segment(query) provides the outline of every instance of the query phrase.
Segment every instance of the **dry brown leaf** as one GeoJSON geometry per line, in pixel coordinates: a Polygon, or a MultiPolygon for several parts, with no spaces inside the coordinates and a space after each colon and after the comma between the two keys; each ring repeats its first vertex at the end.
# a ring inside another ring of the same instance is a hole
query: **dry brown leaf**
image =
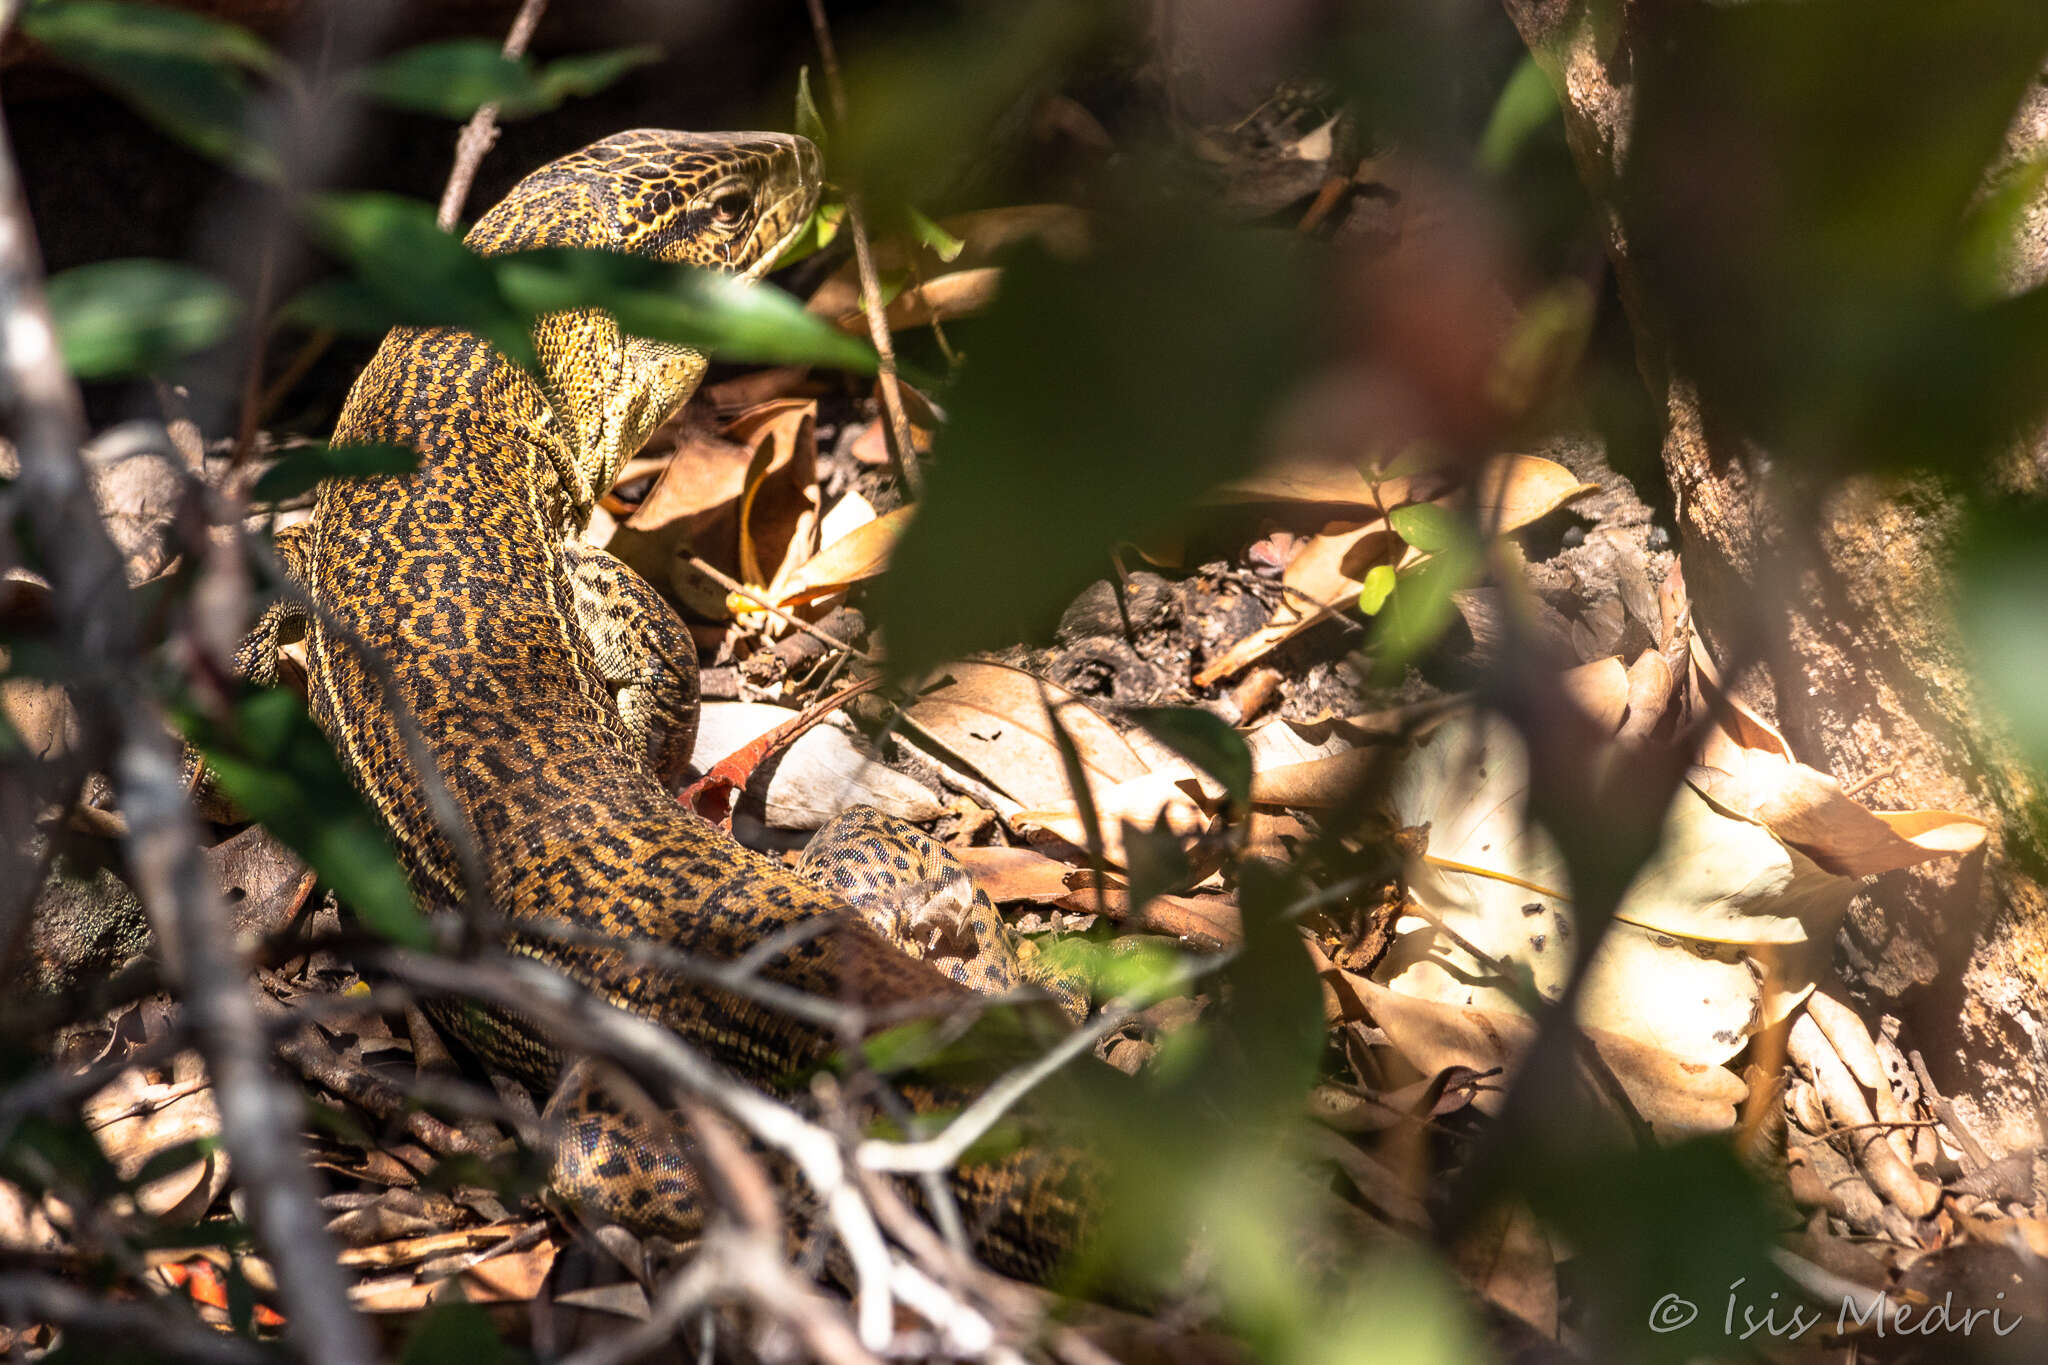
{"type": "MultiPolygon", "coordinates": [[[[1809,988],[1820,945],[1829,943],[1856,883],[1829,873],[1756,822],[1731,816],[1685,785],[1673,797],[1655,853],[1632,881],[1581,991],[1581,1021],[1694,1060],[1717,1063],[1736,1053],[1750,1034],[1783,1018],[1809,988]]],[[[1430,825],[1428,852],[1411,862],[1408,884],[1417,912],[1404,918],[1379,974],[1399,991],[1452,1003],[1508,1010],[1518,1008],[1508,973],[1524,967],[1545,998],[1559,996],[1578,958],[1563,858],[1547,832],[1525,819],[1528,761],[1519,737],[1507,723],[1489,715],[1449,717],[1401,764],[1389,793],[1403,825],[1430,825]]]]}
{"type": "Polygon", "coordinates": [[[1546,1340],[1557,1340],[1559,1301],[1555,1253],[1543,1229],[1526,1206],[1517,1201],[1490,1214],[1456,1246],[1453,1259],[1462,1277],[1483,1297],[1507,1313],[1525,1322],[1546,1340]]]}
{"type": "MultiPolygon", "coordinates": [[[[1126,825],[1149,830],[1163,819],[1169,831],[1191,841],[1207,831],[1224,799],[1220,785],[1183,762],[1106,786],[1090,782],[1106,860],[1117,867],[1125,864],[1123,832],[1126,825]]],[[[1077,848],[1087,848],[1087,832],[1077,802],[1070,800],[1022,809],[1010,817],[1010,823],[1028,838],[1045,835],[1077,848]]]]}
{"type": "Polygon", "coordinates": [[[887,566],[892,550],[908,526],[915,509],[906,505],[879,516],[826,543],[822,549],[789,575],[780,588],[777,605],[787,608],[807,604],[879,575],[887,566]]]}
{"type": "Polygon", "coordinates": [[[289,850],[259,825],[252,825],[231,838],[205,850],[205,860],[230,905],[237,935],[254,939],[283,930],[305,902],[315,881],[314,874],[289,850]]]}
{"type": "MultiPolygon", "coordinates": [[[[1001,206],[940,219],[940,226],[964,245],[953,261],[942,261],[930,247],[891,235],[875,242],[873,257],[878,273],[887,279],[902,277],[914,262],[927,281],[947,272],[969,271],[994,264],[997,257],[1010,248],[1028,242],[1035,242],[1054,256],[1069,260],[1087,253],[1091,224],[1086,211],[1063,204],[1001,206]]],[[[858,275],[853,261],[848,260],[814,292],[806,305],[809,312],[842,325],[847,316],[861,316],[858,275]]]]}
{"type": "MultiPolygon", "coordinates": [[[[187,1050],[173,1060],[169,1082],[152,1082],[141,1068],[127,1070],[85,1102],[83,1118],[118,1174],[132,1181],[154,1157],[190,1141],[217,1138],[221,1121],[199,1054],[187,1050]]],[[[175,1225],[197,1223],[225,1187],[229,1173],[226,1150],[217,1147],[207,1155],[150,1181],[136,1192],[136,1205],[144,1212],[175,1225]]]]}
{"type": "MultiPolygon", "coordinates": [[[[885,319],[893,332],[977,315],[987,309],[999,295],[1003,272],[998,266],[952,271],[907,287],[885,308],[885,319]]],[[[839,326],[857,335],[866,334],[865,317],[857,314],[850,320],[842,319],[839,326]]]]}
{"type": "Polygon", "coordinates": [[[905,712],[916,727],[974,769],[1006,795],[1027,806],[1055,807],[1071,799],[1065,769],[1046,710],[1050,702],[1075,746],[1090,785],[1106,788],[1142,774],[1146,766],[1116,728],[1068,691],[1017,668],[980,661],[963,661],[949,666],[946,680],[917,699],[905,712]]]}
{"type": "Polygon", "coordinates": [[[1381,770],[1389,758],[1378,749],[1358,749],[1300,763],[1284,764],[1253,774],[1252,800],[1256,805],[1319,809],[1336,807],[1351,799],[1377,770],[1381,770]]]}
{"type": "Polygon", "coordinates": [[[553,1265],[559,1249],[553,1241],[545,1241],[533,1247],[492,1257],[453,1275],[431,1277],[399,1274],[361,1282],[350,1289],[350,1303],[360,1311],[383,1313],[414,1312],[440,1300],[453,1298],[481,1304],[529,1302],[537,1295],[553,1265]]]}
{"type": "Polygon", "coordinates": [[[1365,574],[1372,566],[1384,562],[1399,543],[1382,517],[1363,524],[1338,524],[1305,542],[1282,573],[1285,592],[1268,622],[1230,647],[1193,677],[1197,686],[1209,686],[1244,669],[1296,635],[1355,603],[1365,574]]]}
{"type": "Polygon", "coordinates": [[[1382,510],[1414,501],[1419,488],[1441,486],[1444,477],[1431,474],[1373,478],[1357,465],[1307,458],[1285,458],[1217,486],[1205,496],[1205,501],[1222,504],[1288,502],[1382,510]]]}
{"type": "MultiPolygon", "coordinates": [[[[675,425],[674,444],[654,484],[623,525],[644,534],[680,523],[693,532],[704,517],[735,504],[742,490],[751,451],[749,444],[729,438],[721,427],[708,422],[702,408],[686,408],[675,425]]],[[[659,459],[659,438],[649,447],[659,459]]]]}
{"type": "Polygon", "coordinates": [[[1602,734],[1612,734],[1619,730],[1626,715],[1630,696],[1629,673],[1618,657],[1609,656],[1565,671],[1558,678],[1560,688],[1573,703],[1594,722],[1602,734]]]}
{"type": "Polygon", "coordinates": [[[1756,820],[1830,871],[1849,878],[1877,874],[1941,858],[1966,856],[1981,847],[1989,831],[1984,821],[1956,812],[1933,810],[1873,812],[1845,794],[1836,780],[1795,760],[1782,734],[1721,688],[1696,636],[1692,644],[1696,685],[1716,707],[1717,722],[1709,729],[1691,782],[1716,802],[1739,815],[1756,820]]]}
{"type": "MultiPolygon", "coordinates": [[[[801,734],[780,756],[762,791],[763,818],[772,829],[815,830],[852,805],[867,805],[911,822],[930,821],[943,813],[944,807],[920,781],[860,752],[841,726],[850,724],[835,716],[801,734]]],[[[689,766],[700,774],[800,714],[794,710],[765,703],[705,702],[689,766]]]]}
{"type": "Polygon", "coordinates": [[[1596,491],[1599,486],[1581,481],[1576,474],[1557,462],[1534,456],[1510,454],[1487,459],[1473,481],[1472,499],[1476,520],[1483,535],[1506,535],[1533,523],[1581,495],[1596,491]]]}
{"type": "Polygon", "coordinates": [[[997,904],[1021,902],[1046,903],[1058,901],[1070,894],[1072,887],[1070,879],[1077,869],[1072,865],[1030,848],[981,847],[953,849],[977,888],[983,891],[997,904]]]}
{"type": "MultiPolygon", "coordinates": [[[[1386,1032],[1393,1046],[1425,1077],[1454,1065],[1481,1072],[1511,1067],[1533,1038],[1535,1024],[1521,1015],[1443,1003],[1395,992],[1361,975],[1332,968],[1322,975],[1335,988],[1346,1017],[1367,1019],[1386,1032]]],[[[1591,1028],[1586,1033],[1640,1114],[1665,1139],[1726,1131],[1732,1127],[1748,1086],[1724,1066],[1688,1061],[1649,1045],[1591,1028]]],[[[1489,1088],[1473,1101],[1485,1112],[1497,1112],[1504,1088],[1489,1088]]]]}
{"type": "Polygon", "coordinates": [[[798,565],[813,551],[805,533],[814,530],[818,511],[815,465],[815,401],[785,398],[748,411],[734,420],[728,429],[733,438],[749,442],[752,450],[739,499],[738,534],[739,577],[750,586],[766,587],[792,559],[798,565]]]}

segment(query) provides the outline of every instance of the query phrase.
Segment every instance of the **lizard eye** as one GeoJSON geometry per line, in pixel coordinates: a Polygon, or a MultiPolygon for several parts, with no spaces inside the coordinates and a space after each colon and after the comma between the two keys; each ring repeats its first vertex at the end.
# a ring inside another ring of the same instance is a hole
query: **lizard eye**
{"type": "Polygon", "coordinates": [[[751,210],[753,201],[751,193],[744,188],[736,186],[719,191],[711,200],[710,207],[713,220],[720,225],[728,227],[735,226],[745,220],[751,210]]]}

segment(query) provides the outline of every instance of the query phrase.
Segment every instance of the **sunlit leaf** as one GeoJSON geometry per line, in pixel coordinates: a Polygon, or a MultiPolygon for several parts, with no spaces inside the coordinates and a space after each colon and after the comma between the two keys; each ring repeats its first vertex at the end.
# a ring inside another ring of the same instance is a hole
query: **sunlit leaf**
{"type": "Polygon", "coordinates": [[[407,880],[391,850],[380,821],[365,807],[339,766],[334,753],[296,695],[280,688],[249,693],[220,721],[189,712],[180,717],[188,739],[200,750],[223,791],[241,808],[304,859],[371,929],[394,942],[413,947],[431,946],[432,933],[415,906],[407,880]]]}
{"type": "Polygon", "coordinates": [[[950,263],[956,260],[965,249],[965,241],[948,232],[925,214],[913,207],[908,207],[905,212],[913,237],[930,249],[944,262],[950,263]]]}
{"type": "Polygon", "coordinates": [[[844,218],[845,206],[839,202],[821,202],[813,211],[803,227],[784,250],[774,268],[782,269],[815,254],[831,244],[836,238],[844,218]]]}
{"type": "Polygon", "coordinates": [[[64,0],[34,7],[21,17],[21,29],[65,62],[106,85],[164,131],[206,155],[259,178],[276,178],[280,169],[274,150],[263,140],[249,117],[252,94],[246,73],[273,73],[279,65],[267,46],[246,30],[217,20],[161,6],[117,3],[112,0],[64,0]]]}
{"type": "Polygon", "coordinates": [[[337,446],[315,445],[289,450],[279,462],[260,477],[251,492],[251,499],[258,502],[279,502],[304,492],[324,479],[412,473],[419,466],[419,453],[405,447],[386,443],[337,446]]]}
{"type": "Polygon", "coordinates": [[[1361,613],[1367,616],[1374,616],[1381,610],[1396,586],[1397,574],[1393,566],[1379,563],[1368,570],[1363,580],[1358,603],[1361,613]]]}
{"type": "Polygon", "coordinates": [[[67,367],[81,378],[102,378],[146,372],[166,362],[216,344],[229,333],[241,312],[240,300],[230,287],[202,271],[173,261],[124,259],[94,263],[51,276],[46,293],[67,367]]]}
{"type": "Polygon", "coordinates": [[[1418,503],[1394,509],[1387,515],[1389,523],[1402,540],[1417,550],[1427,554],[1435,554],[1469,542],[1473,535],[1464,522],[1446,508],[1430,503],[1418,503]]]}

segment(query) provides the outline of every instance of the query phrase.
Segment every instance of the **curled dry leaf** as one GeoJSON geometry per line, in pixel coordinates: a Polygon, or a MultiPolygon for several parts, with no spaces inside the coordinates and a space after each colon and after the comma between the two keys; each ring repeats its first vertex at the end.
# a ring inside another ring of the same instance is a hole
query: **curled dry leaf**
{"type": "MultiPolygon", "coordinates": [[[[888,305],[884,316],[890,328],[897,331],[974,316],[985,311],[998,297],[1003,271],[996,266],[946,272],[921,283],[913,282],[888,305]]],[[[865,320],[858,317],[840,322],[841,327],[856,335],[865,334],[865,320]]]]}
{"type": "Polygon", "coordinates": [[[825,546],[786,578],[779,588],[776,604],[786,609],[811,603],[835,594],[856,583],[878,576],[887,566],[891,553],[915,513],[912,507],[902,507],[885,514],[870,519],[834,537],[834,515],[859,495],[849,495],[828,514],[821,535],[825,546]]]}
{"type": "Polygon", "coordinates": [[[1716,673],[1696,635],[1692,643],[1695,683],[1716,709],[1717,722],[1708,732],[1692,781],[1717,803],[1738,814],[1757,821],[1831,871],[1850,877],[1878,874],[1944,857],[1965,856],[1981,848],[1989,829],[1983,821],[1961,813],[1936,810],[1873,812],[1846,795],[1834,779],[1796,761],[1783,737],[1763,719],[1720,688],[1716,673]]]}
{"type": "Polygon", "coordinates": [[[560,1247],[550,1239],[529,1248],[493,1256],[466,1266],[452,1276],[441,1261],[418,1269],[366,1279],[351,1288],[350,1304],[360,1311],[376,1313],[412,1313],[442,1300],[478,1304],[531,1302],[537,1296],[553,1265],[560,1247]]]}

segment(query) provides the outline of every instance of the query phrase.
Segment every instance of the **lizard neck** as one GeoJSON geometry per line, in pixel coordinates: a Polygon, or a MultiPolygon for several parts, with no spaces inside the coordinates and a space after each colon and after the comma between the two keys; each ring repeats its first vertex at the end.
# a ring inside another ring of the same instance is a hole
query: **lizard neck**
{"type": "Polygon", "coordinates": [[[543,317],[535,328],[535,344],[541,360],[552,427],[558,440],[554,450],[555,469],[571,507],[575,531],[580,531],[628,459],[693,394],[707,367],[706,357],[691,349],[622,334],[610,315],[594,308],[543,317]]]}

